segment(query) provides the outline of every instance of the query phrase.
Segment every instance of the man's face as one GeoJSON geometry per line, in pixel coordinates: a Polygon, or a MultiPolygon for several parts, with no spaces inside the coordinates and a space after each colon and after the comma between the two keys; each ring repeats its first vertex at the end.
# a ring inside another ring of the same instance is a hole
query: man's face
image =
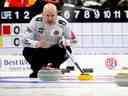
{"type": "Polygon", "coordinates": [[[50,11],[45,12],[44,16],[46,23],[51,24],[55,23],[56,21],[57,15],[56,11],[55,13],[53,9],[53,12],[52,10],[48,10],[50,11]]]}

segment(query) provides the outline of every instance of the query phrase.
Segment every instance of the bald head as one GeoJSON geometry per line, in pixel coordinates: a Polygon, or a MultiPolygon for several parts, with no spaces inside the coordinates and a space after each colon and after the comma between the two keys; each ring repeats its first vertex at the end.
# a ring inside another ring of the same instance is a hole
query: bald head
{"type": "Polygon", "coordinates": [[[43,15],[44,19],[45,17],[46,23],[50,24],[55,23],[55,19],[56,21],[58,11],[56,6],[53,4],[50,3],[46,4],[43,8],[43,13],[42,11],[43,15]]]}
{"type": "Polygon", "coordinates": [[[49,3],[45,5],[44,4],[43,13],[53,12],[57,13],[57,8],[54,4],[50,3],[49,3]]]}

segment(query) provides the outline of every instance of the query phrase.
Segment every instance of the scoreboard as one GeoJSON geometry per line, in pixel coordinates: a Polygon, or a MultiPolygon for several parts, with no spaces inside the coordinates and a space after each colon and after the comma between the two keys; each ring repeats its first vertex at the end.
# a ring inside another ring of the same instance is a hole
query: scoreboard
{"type": "Polygon", "coordinates": [[[93,8],[89,7],[91,8],[85,7],[76,7],[78,8],[74,7],[75,8],[68,7],[64,7],[62,11],[62,14],[64,17],[65,18],[69,21],[72,22],[77,22],[81,23],[81,22],[85,23],[90,22],[118,22],[116,23],[121,22],[128,22],[128,8],[122,9],[117,8],[115,9],[109,8],[97,7],[95,8],[91,7],[93,8]]]}
{"type": "Polygon", "coordinates": [[[1,31],[0,29],[1,34],[0,32],[1,36],[0,34],[0,48],[9,48],[22,47],[22,42],[21,41],[23,32],[25,32],[25,26],[28,24],[22,23],[23,24],[19,23],[20,24],[16,23],[2,23],[0,27],[1,31]]]}
{"type": "MultiPolygon", "coordinates": [[[[97,7],[98,8],[88,7],[68,7],[66,6],[61,10],[61,14],[59,14],[69,21],[70,25],[70,26],[74,32],[77,32],[78,36],[78,44],[73,48],[75,53],[82,54],[99,54],[104,53],[105,50],[105,54],[111,54],[112,52],[116,54],[120,53],[120,54],[124,53],[122,54],[128,53],[127,49],[128,45],[127,41],[126,40],[128,37],[127,30],[128,30],[127,26],[128,18],[128,8],[118,9],[117,7],[116,9],[97,7]],[[119,51],[122,50],[124,51],[119,51]]],[[[21,38],[22,40],[22,34],[24,34],[26,27],[26,26],[30,21],[37,13],[35,11],[28,7],[29,8],[1,8],[0,11],[0,50],[3,48],[9,48],[16,49],[23,48],[21,38]]]]}

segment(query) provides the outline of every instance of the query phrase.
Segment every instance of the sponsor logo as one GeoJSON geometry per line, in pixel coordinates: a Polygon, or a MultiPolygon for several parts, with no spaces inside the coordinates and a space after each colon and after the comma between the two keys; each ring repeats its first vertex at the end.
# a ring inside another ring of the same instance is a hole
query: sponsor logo
{"type": "Polygon", "coordinates": [[[111,69],[109,70],[115,69],[116,65],[117,67],[117,62],[116,58],[112,57],[108,57],[105,61],[105,64],[106,68],[111,69]]]}
{"type": "Polygon", "coordinates": [[[30,69],[30,66],[26,60],[21,58],[20,59],[16,58],[18,59],[13,59],[16,57],[8,58],[8,56],[6,60],[5,58],[0,58],[0,68],[5,69],[12,70],[10,71],[21,70],[26,70],[30,69]]]}
{"type": "Polygon", "coordinates": [[[5,59],[4,61],[3,59],[3,64],[6,65],[27,65],[28,63],[24,60],[11,60],[5,59]]]}

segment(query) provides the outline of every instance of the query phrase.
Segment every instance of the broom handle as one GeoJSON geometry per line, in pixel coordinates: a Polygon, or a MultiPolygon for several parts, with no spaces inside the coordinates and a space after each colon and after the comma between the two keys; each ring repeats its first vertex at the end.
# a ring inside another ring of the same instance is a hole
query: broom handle
{"type": "MultiPolygon", "coordinates": [[[[81,68],[77,62],[75,62],[72,56],[68,50],[65,46],[64,47],[62,43],[63,48],[65,49],[67,54],[70,58],[71,60],[76,66],[83,75],[84,72],[81,68]]],[[[65,41],[66,40],[64,36],[62,36],[62,41],[65,41]]]]}
{"type": "Polygon", "coordinates": [[[77,62],[75,62],[69,51],[68,52],[67,48],[64,47],[66,51],[66,52],[70,58],[71,60],[76,66],[83,75],[84,72],[83,71],[77,62]]]}

